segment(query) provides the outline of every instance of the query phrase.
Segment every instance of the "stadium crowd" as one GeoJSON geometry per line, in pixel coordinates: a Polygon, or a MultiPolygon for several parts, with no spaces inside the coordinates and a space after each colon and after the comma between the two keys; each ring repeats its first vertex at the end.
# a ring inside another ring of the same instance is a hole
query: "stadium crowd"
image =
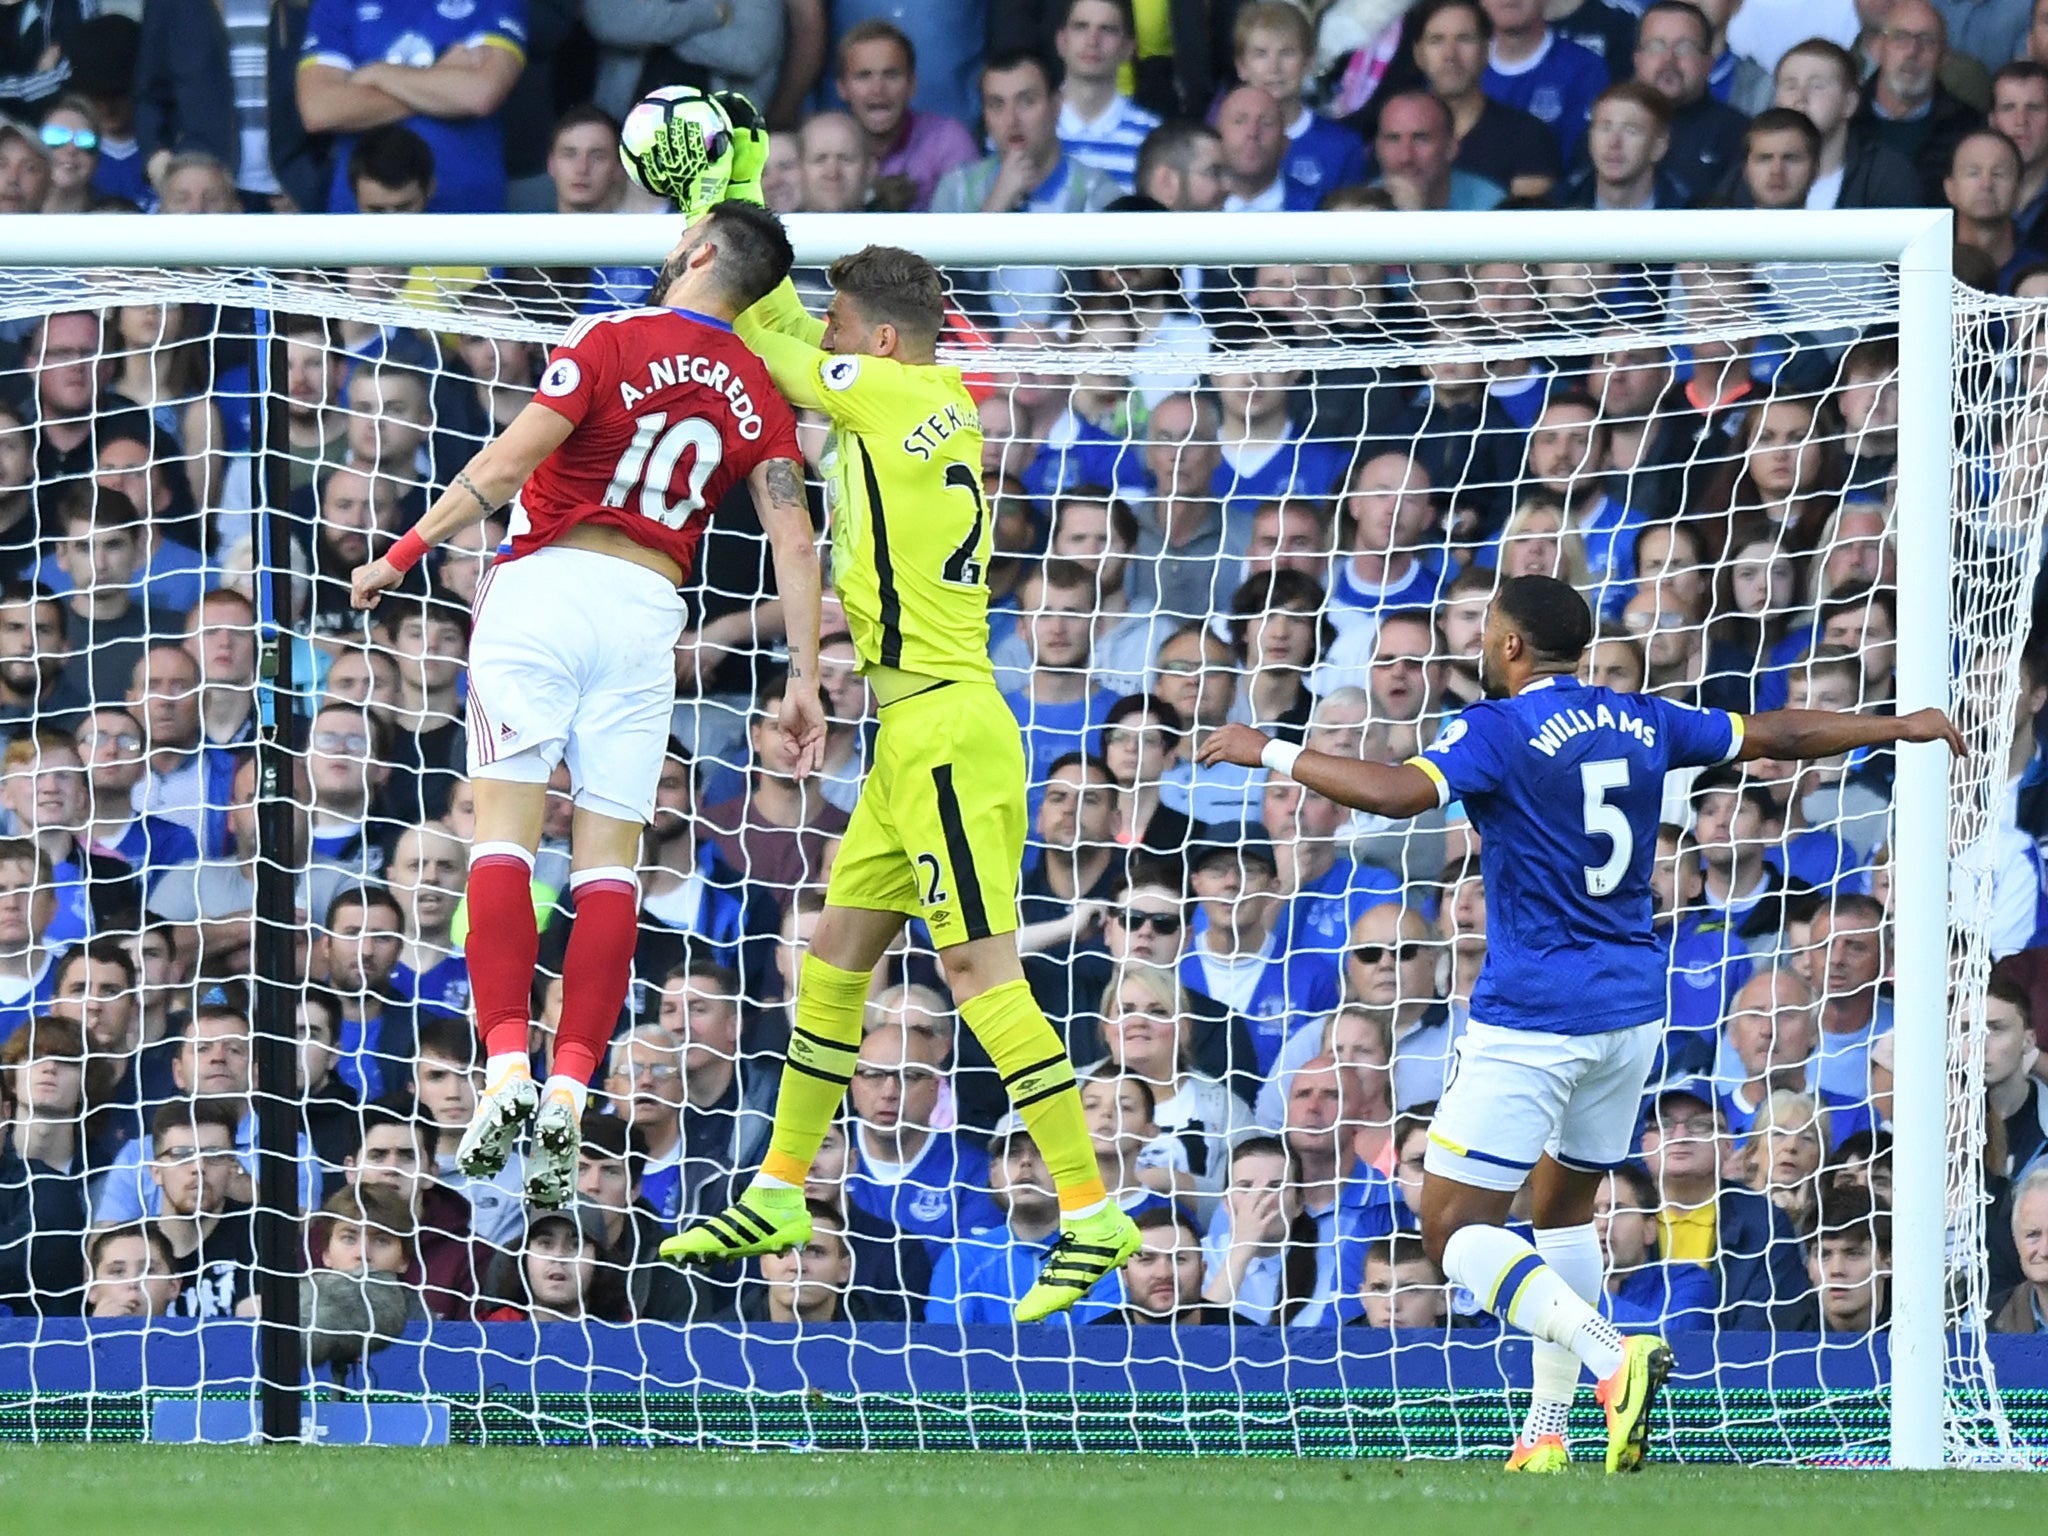
{"type": "MultiPolygon", "coordinates": [[[[915,942],[882,966],[845,1118],[813,1171],[814,1241],[736,1273],[684,1274],[654,1261],[660,1238],[725,1202],[765,1149],[794,972],[865,764],[873,711],[828,594],[823,686],[832,725],[823,773],[799,784],[783,768],[776,614],[746,497],[717,509],[677,666],[676,737],[643,853],[636,980],[586,1123],[574,1206],[528,1210],[518,1164],[485,1183],[453,1165],[481,1081],[463,966],[467,615],[504,522],[441,552],[373,616],[349,609],[347,572],[406,530],[475,446],[530,399],[546,353],[530,329],[644,302],[651,271],[348,272],[354,318],[280,308],[286,420],[262,442],[255,317],[198,301],[64,308],[0,331],[0,1302],[17,1314],[226,1317],[255,1309],[255,1096],[299,1106],[305,1266],[400,1274],[433,1318],[1007,1322],[1059,1222],[1046,1169],[915,942]],[[250,994],[257,874],[258,526],[264,486],[278,493],[294,567],[298,1082],[254,1082],[250,994]]],[[[1478,627],[1499,573],[1566,576],[1600,615],[1592,679],[1722,708],[1891,707],[1898,346],[1885,329],[1799,330],[1797,270],[1492,264],[954,272],[959,342],[1111,358],[1100,368],[976,372],[993,528],[991,656],[1027,735],[1035,838],[1019,901],[1027,975],[1079,1068],[1104,1179],[1145,1230],[1142,1253],[1075,1313],[1100,1325],[1490,1326],[1415,1239],[1422,1151],[1486,946],[1486,890],[1458,807],[1390,828],[1259,772],[1193,766],[1204,733],[1241,719],[1322,750],[1394,761],[1427,747],[1479,693],[1478,627]],[[1407,336],[1428,360],[1275,369],[1275,350],[1407,336]],[[1659,325],[1724,324],[1668,346],[1659,325]]],[[[769,196],[781,212],[1952,206],[1963,279],[2017,297],[2048,292],[2048,1],[1789,0],[1424,0],[1420,5],[1159,0],[794,0],[285,2],[145,0],[138,19],[61,0],[8,10],[0,45],[0,212],[603,211],[650,207],[619,166],[618,116],[658,84],[745,89],[777,126],[769,196]]],[[[1860,1333],[1888,1320],[1892,763],[1878,752],[1674,784],[1656,866],[1672,1008],[1636,1163],[1615,1169],[1599,1201],[1610,1314],[1629,1325],[1860,1333]]],[[[1999,823],[1966,853],[1992,893],[1985,1164],[1994,1329],[2048,1330],[2048,917],[2039,842],[2048,836],[2048,643],[2027,643],[1999,823]]],[[[572,926],[564,775],[534,882],[549,973],[572,926]]],[[[2040,432],[2025,376],[2012,389],[2012,442],[2040,432]]],[[[543,976],[532,1028],[544,1052],[560,990],[543,976]]]]}

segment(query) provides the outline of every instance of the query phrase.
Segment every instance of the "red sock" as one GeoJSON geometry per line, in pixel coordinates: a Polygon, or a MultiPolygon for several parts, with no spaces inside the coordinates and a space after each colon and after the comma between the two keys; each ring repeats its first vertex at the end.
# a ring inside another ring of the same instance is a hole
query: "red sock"
{"type": "Polygon", "coordinates": [[[588,1083],[613,1035],[628,990],[632,959],[637,941],[638,884],[631,871],[621,866],[582,871],[571,878],[575,915],[564,963],[562,1009],[549,1073],[588,1083]]]}
{"type": "Polygon", "coordinates": [[[472,857],[467,888],[469,928],[464,950],[480,1034],[488,1057],[527,1052],[531,995],[538,956],[538,934],[531,887],[533,856],[514,843],[480,843],[472,857]]]}

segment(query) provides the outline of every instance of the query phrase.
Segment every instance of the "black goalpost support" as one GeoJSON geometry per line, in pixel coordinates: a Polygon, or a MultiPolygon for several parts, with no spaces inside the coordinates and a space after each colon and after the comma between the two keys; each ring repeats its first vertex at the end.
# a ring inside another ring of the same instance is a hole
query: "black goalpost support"
{"type": "Polygon", "coordinates": [[[258,542],[259,675],[256,802],[258,849],[254,902],[253,1066],[258,1122],[255,1241],[261,1314],[258,1337],[262,1440],[294,1443],[301,1439],[303,1351],[299,1305],[305,1215],[299,1210],[300,1175],[296,1009],[298,842],[294,804],[296,762],[291,541],[287,513],[291,492],[287,348],[272,311],[257,311],[257,345],[258,485],[261,525],[258,542]]]}

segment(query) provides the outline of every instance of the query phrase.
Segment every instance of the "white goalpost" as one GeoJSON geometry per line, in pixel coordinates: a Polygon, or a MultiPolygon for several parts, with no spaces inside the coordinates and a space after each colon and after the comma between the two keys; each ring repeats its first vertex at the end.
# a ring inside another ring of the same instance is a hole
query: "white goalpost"
{"type": "MultiPolygon", "coordinates": [[[[1309,267],[1406,271],[1376,293],[1407,291],[1400,316],[1369,297],[1334,325],[1325,300],[1303,293],[1273,309],[1295,328],[1261,331],[1234,345],[1237,368],[1289,372],[1298,391],[1340,371],[1407,379],[1437,360],[1495,368],[1503,359],[1534,356],[1562,375],[1623,344],[1684,350],[1724,336],[1777,346],[1812,363],[1815,397],[1834,389],[1846,335],[1895,330],[1897,413],[1895,488],[1881,507],[1896,560],[1896,709],[1955,706],[1974,756],[1953,765],[1940,745],[1903,746],[1897,753],[1889,837],[1893,1064],[1890,1316],[1888,1342],[1871,1346],[1872,1370],[1887,1383],[1881,1447],[1845,1428],[1846,1457],[1880,1458],[1897,1469],[2020,1462],[1985,1339],[1983,992],[1990,965],[1988,884],[1950,866],[1990,834],[2012,735],[2013,706],[2044,526],[2037,502],[2016,525],[1995,510],[2020,482],[2012,461],[2022,429],[1982,427],[1995,394],[2000,421],[2023,421],[2027,364],[2016,359],[2025,306],[1958,290],[1951,275],[1951,214],[1920,210],[1796,213],[1725,210],[1707,212],[1434,214],[1325,213],[1258,216],[1107,214],[1083,217],[794,215],[788,223],[800,268],[817,268],[868,243],[903,244],[952,272],[1021,268],[1294,269],[1309,267]],[[1623,274],[1660,306],[1655,313],[1623,307],[1551,328],[1426,327],[1428,282],[1467,283],[1477,267],[1516,265],[1537,293],[1539,269],[1558,264],[1623,274]],[[1759,292],[1757,271],[1793,268],[1808,275],[1780,280],[1771,309],[1662,304],[1685,290],[1676,267],[1742,275],[1745,293],[1759,292]],[[1959,433],[1983,434],[1960,454],[1959,433]]],[[[136,303],[190,306],[215,317],[240,307],[378,325],[544,344],[564,328],[567,311],[508,280],[494,308],[457,297],[420,306],[395,278],[369,297],[318,276],[341,268],[482,269],[553,274],[591,268],[657,268],[677,237],[677,220],[658,216],[398,216],[380,217],[42,218],[10,221],[0,249],[0,323],[20,334],[44,315],[136,303]]],[[[1083,1395],[1120,1372],[1137,1394],[1174,1381],[1192,1404],[1183,1417],[1212,1409],[1240,1360],[1235,1345],[1202,1357],[1088,1343],[1081,1328],[1069,1357],[1018,1330],[987,1329],[954,1346],[964,1357],[1028,1358],[1081,1421],[1083,1395]]],[[[1456,1350],[1401,1335],[1334,1332],[1321,1343],[1299,1328],[1252,1347],[1262,1382],[1347,1389],[1345,1358],[1369,1356],[1401,1392],[1414,1380],[1451,1427],[1457,1451],[1480,1449],[1485,1434],[1467,1426],[1455,1371],[1417,1363],[1456,1350]]],[[[1026,315],[982,345],[945,353],[973,373],[1072,395],[1103,376],[1136,393],[1151,363],[1090,346],[1087,336],[1026,315]]],[[[1702,1403],[1700,1454],[1801,1456],[1764,1409],[1739,1401],[1764,1378],[1705,1372],[1689,1382],[1702,1403]]],[[[851,1402],[863,1443],[895,1443],[861,1416],[863,1395],[880,1404],[890,1390],[860,1383],[863,1350],[908,1363],[931,1344],[897,1332],[868,1346],[856,1321],[845,1345],[848,1377],[827,1389],[851,1402]]],[[[692,1346],[640,1339],[634,1346],[640,1396],[690,1391],[692,1346]]],[[[55,1323],[0,1333],[0,1384],[41,1381],[36,1351],[56,1351],[55,1323]]],[[[787,1443],[745,1418],[691,1433],[721,1443],[787,1443]]],[[[745,758],[744,697],[710,736],[745,758]]],[[[1816,1348],[1816,1389],[1799,1411],[1828,1421],[1826,1342],[1816,1348]]],[[[1060,1443],[1026,1407],[1014,1410],[1027,1443],[1060,1443]]],[[[499,1355],[483,1323],[461,1345],[482,1363],[499,1355]]],[[[257,461],[245,510],[252,534],[265,519],[257,461]]],[[[1041,519],[1077,479],[1069,473],[1035,498],[1041,519]]],[[[301,675],[279,713],[305,712],[311,683],[301,675]]],[[[512,1415],[545,1426],[540,1385],[512,1415]]],[[[446,1392],[422,1366],[424,1388],[392,1387],[431,1400],[446,1392]]],[[[275,388],[251,407],[258,424],[281,406],[275,388]]],[[[1454,508],[1472,505],[1464,486],[1436,486],[1454,508]]],[[[1454,551],[1448,530],[1424,538],[1447,561],[1454,551]]],[[[252,982],[279,981],[245,960],[236,974],[252,982]]],[[[266,448],[257,426],[244,452],[259,462],[266,448]]],[[[1414,1434],[1396,1429],[1400,1449],[1428,1449],[1414,1434]]],[[[796,1354],[790,1368],[802,1376],[821,1356],[796,1354]]],[[[1347,513],[1338,512],[1334,551],[1343,552],[1347,513]]],[[[580,1358],[564,1368],[597,1377],[601,1368],[580,1358]]],[[[1503,487],[1500,505],[1517,509],[1522,490],[1503,487]]],[[[775,640],[755,635],[752,649],[770,653],[775,640]]],[[[1836,546],[1822,542],[1812,557],[1823,562],[1836,546]]],[[[1364,433],[1336,448],[1355,453],[1364,433]]],[[[1823,431],[1809,411],[1808,436],[1823,431]]]]}

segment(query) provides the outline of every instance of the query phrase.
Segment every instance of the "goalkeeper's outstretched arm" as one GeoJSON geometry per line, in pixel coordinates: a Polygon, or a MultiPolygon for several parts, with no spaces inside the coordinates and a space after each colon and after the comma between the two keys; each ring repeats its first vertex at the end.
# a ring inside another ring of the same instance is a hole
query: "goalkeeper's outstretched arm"
{"type": "Polygon", "coordinates": [[[734,329],[740,340],[762,360],[776,386],[793,406],[815,410],[825,408],[818,384],[818,368],[826,355],[822,347],[825,323],[808,314],[790,281],[785,278],[777,287],[738,317],[734,329]]]}

